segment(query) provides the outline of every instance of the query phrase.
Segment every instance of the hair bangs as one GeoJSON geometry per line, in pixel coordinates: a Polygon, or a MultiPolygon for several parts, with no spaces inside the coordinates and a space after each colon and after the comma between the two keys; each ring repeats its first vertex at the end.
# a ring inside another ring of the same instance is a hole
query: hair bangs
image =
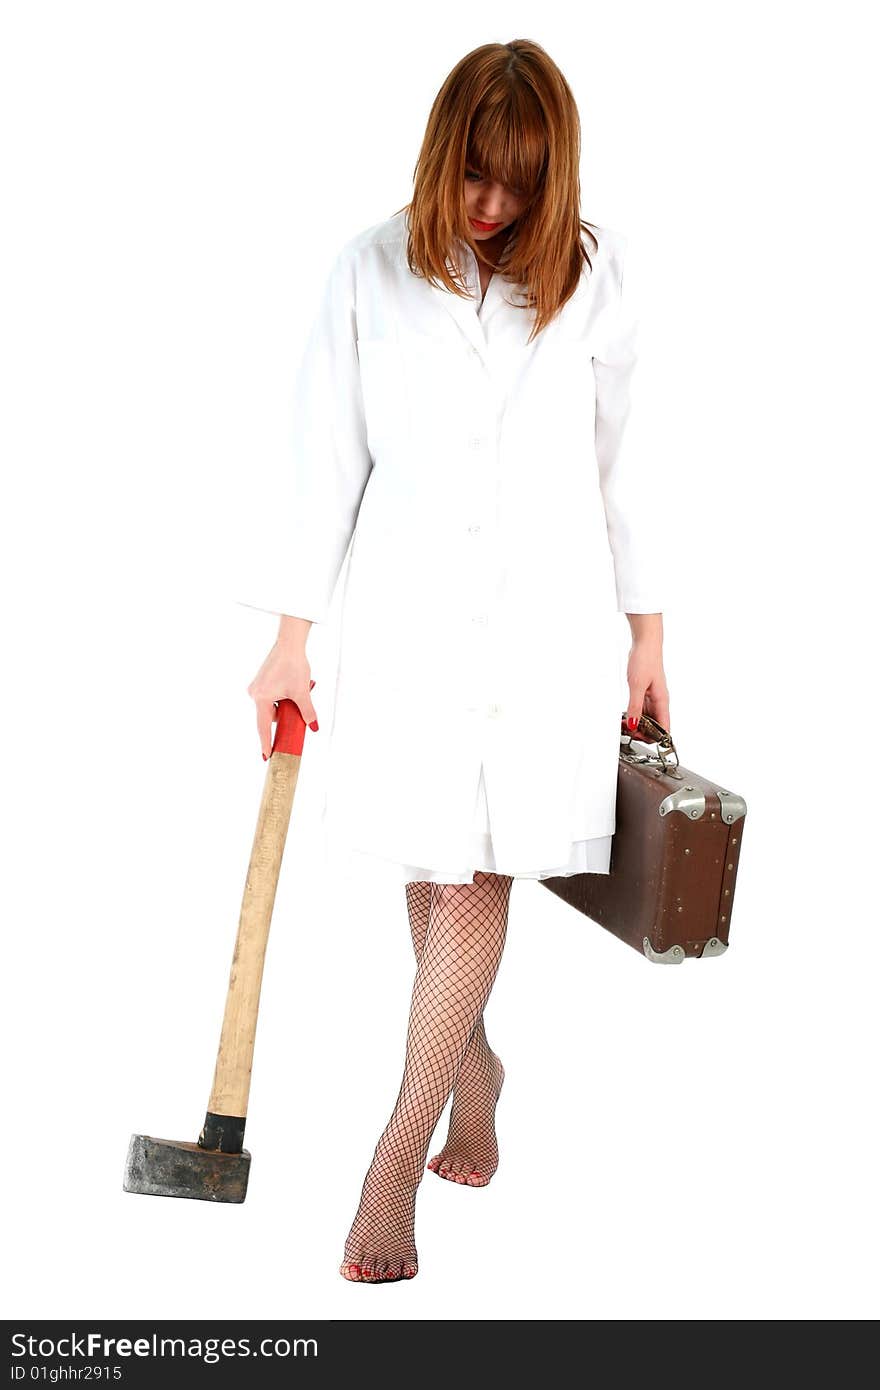
{"type": "Polygon", "coordinates": [[[469,134],[466,155],[468,166],[484,177],[504,184],[513,191],[531,199],[536,196],[547,166],[548,146],[547,133],[537,109],[530,103],[515,100],[521,93],[505,93],[507,99],[487,105],[476,113],[469,134]]]}

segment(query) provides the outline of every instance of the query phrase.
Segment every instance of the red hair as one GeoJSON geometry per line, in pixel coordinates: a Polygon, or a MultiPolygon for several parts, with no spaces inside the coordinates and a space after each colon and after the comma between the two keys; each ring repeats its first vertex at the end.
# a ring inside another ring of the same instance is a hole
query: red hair
{"type": "Polygon", "coordinates": [[[463,57],[449,73],[432,105],[414,175],[414,193],[409,205],[408,263],[411,271],[464,296],[467,292],[450,274],[446,262],[456,237],[470,245],[477,257],[511,282],[525,287],[526,306],[536,311],[530,340],[555,317],[577,288],[585,262],[593,268],[582,232],[598,246],[589,224],[580,217],[580,121],[573,95],[559,68],[538,44],[525,40],[481,45],[463,57]],[[491,261],[470,233],[464,197],[465,166],[523,193],[527,201],[511,230],[498,265],[491,261]]]}

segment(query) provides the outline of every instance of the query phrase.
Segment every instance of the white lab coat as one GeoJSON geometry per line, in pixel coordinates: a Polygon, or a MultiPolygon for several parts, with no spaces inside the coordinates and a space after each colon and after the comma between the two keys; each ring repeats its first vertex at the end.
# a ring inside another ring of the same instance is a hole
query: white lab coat
{"type": "Polygon", "coordinates": [[[494,273],[481,304],[476,259],[464,242],[457,249],[474,298],[460,298],[411,273],[405,259],[407,223],[405,210],[351,238],[336,257],[298,371],[294,399],[294,450],[263,559],[240,603],[270,611],[324,621],[351,541],[342,600],[335,715],[329,734],[323,822],[331,850],[448,873],[449,882],[471,880],[475,796],[487,796],[496,871],[529,878],[583,863],[573,852],[592,840],[598,870],[614,830],[621,713],[627,698],[619,637],[622,612],[662,612],[665,582],[658,532],[658,483],[646,450],[626,448],[638,320],[623,271],[626,238],[596,227],[599,248],[562,313],[528,345],[532,312],[504,302],[521,300],[521,289],[494,273]]]}

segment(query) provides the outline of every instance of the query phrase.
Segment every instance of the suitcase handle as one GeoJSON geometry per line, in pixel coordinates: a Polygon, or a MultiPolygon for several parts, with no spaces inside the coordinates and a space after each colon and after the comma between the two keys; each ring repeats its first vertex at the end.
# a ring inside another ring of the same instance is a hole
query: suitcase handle
{"type": "Polygon", "coordinates": [[[634,763],[653,763],[668,771],[670,767],[677,769],[679,765],[679,757],[670,733],[657,721],[645,713],[641,714],[636,732],[632,732],[627,729],[625,710],[621,716],[621,756],[634,763]],[[632,748],[634,744],[638,745],[637,751],[632,748]]]}

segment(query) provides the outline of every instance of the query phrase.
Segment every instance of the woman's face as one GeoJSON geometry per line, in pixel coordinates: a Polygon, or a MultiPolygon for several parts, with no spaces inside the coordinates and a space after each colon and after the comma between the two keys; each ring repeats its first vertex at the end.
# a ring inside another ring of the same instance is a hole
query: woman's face
{"type": "Polygon", "coordinates": [[[521,190],[512,189],[501,183],[483,178],[480,171],[468,164],[466,168],[464,194],[471,235],[476,240],[487,240],[496,237],[513,223],[525,207],[527,200],[521,190]]]}

